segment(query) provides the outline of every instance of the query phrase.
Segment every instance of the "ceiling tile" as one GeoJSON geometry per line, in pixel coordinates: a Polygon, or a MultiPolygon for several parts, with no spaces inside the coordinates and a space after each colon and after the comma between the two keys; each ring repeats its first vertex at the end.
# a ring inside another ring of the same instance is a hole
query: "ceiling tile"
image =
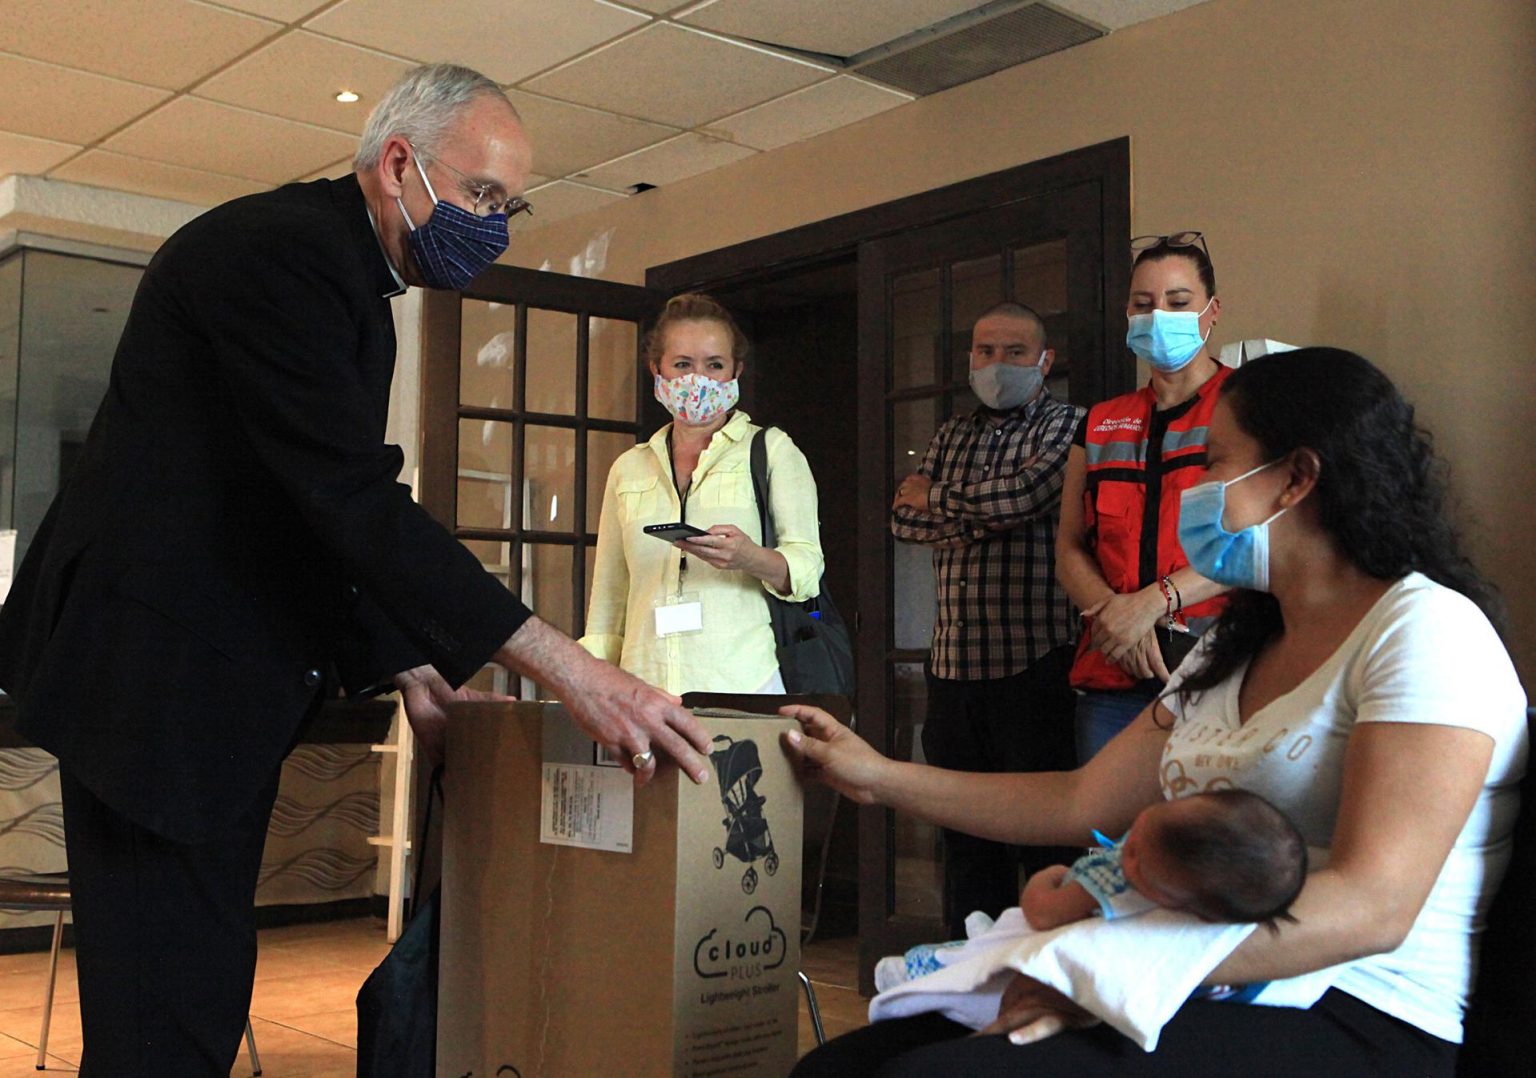
{"type": "Polygon", "coordinates": [[[689,132],[683,135],[589,170],[581,175],[585,182],[616,191],[624,191],[639,183],[663,186],[722,166],[752,155],[756,152],[751,148],[689,132]]]}
{"type": "Polygon", "coordinates": [[[306,15],[329,6],[329,0],[213,0],[221,6],[233,8],[286,23],[298,22],[306,15]]]}
{"type": "Polygon", "coordinates": [[[306,23],[306,28],[359,44],[427,62],[450,61],[472,67],[503,84],[515,83],[645,23],[647,17],[594,0],[435,0],[430,5],[414,0],[344,0],[334,8],[306,23]]]}
{"type": "Polygon", "coordinates": [[[11,56],[0,53],[0,130],[81,144],[94,141],[170,97],[168,91],[11,56]]]}
{"type": "Polygon", "coordinates": [[[840,76],[710,124],[707,131],[760,150],[770,150],[850,124],[912,100],[912,96],[848,76],[840,76]]]}
{"type": "Polygon", "coordinates": [[[78,151],[79,146],[0,131],[0,179],[13,174],[40,175],[78,151]]]}
{"type": "Polygon", "coordinates": [[[525,85],[527,90],[679,127],[692,127],[741,110],[827,77],[827,69],[669,24],[657,24],[525,85]]]}
{"type": "Polygon", "coordinates": [[[521,115],[532,142],[535,166],[544,174],[564,176],[596,163],[610,160],[677,134],[677,129],[512,90],[509,96],[521,115]]]}
{"type": "Polygon", "coordinates": [[[33,58],[171,89],[181,89],[230,61],[279,29],[275,23],[188,0],[134,0],[133,4],[108,0],[5,0],[0,6],[0,38],[7,50],[33,58]]]}
{"type": "Polygon", "coordinates": [[[1204,0],[1053,0],[1053,6],[1111,30],[1121,29],[1134,24],[1163,16],[1208,1],[1204,0]]]}
{"type": "Polygon", "coordinates": [[[267,189],[270,184],[155,162],[99,150],[91,150],[51,173],[49,177],[100,187],[203,205],[214,205],[242,195],[267,189]]]}
{"type": "Polygon", "coordinates": [[[707,29],[761,42],[846,58],[980,6],[981,0],[904,0],[898,3],[829,3],[824,0],[717,0],[682,17],[680,21],[707,29]]]}
{"type": "Polygon", "coordinates": [[[295,31],[284,35],[196,89],[198,96],[360,135],[370,111],[390,86],[412,66],[403,61],[307,32],[295,31]],[[358,94],[361,100],[348,104],[336,102],[335,94],[345,88],[358,94]]]}
{"type": "Polygon", "coordinates": [[[528,197],[534,208],[533,215],[521,215],[514,221],[514,231],[521,232],[531,231],[562,219],[618,201],[627,196],[566,181],[556,181],[528,191],[528,197]]]}
{"type": "Polygon", "coordinates": [[[314,170],[355,150],[356,139],[345,135],[190,97],[182,97],[148,115],[105,142],[103,148],[145,158],[278,184],[314,170]]]}

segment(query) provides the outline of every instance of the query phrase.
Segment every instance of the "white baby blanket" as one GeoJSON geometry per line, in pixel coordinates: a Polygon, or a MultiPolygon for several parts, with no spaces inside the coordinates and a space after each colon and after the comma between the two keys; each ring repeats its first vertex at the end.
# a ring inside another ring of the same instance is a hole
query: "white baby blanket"
{"type": "MultiPolygon", "coordinates": [[[[1161,909],[1114,921],[1092,918],[1047,931],[1031,930],[1017,906],[1004,912],[993,927],[942,958],[943,968],[878,994],[870,1003],[870,1021],[935,1011],[975,1030],[995,1020],[1003,990],[1015,970],[1057,989],[1148,1051],[1155,1049],[1161,1029],[1207,975],[1255,929],[1255,925],[1210,924],[1185,913],[1161,909]]],[[[1307,1008],[1325,992],[1338,970],[1331,969],[1270,984],[1254,1002],[1307,1008]]]]}

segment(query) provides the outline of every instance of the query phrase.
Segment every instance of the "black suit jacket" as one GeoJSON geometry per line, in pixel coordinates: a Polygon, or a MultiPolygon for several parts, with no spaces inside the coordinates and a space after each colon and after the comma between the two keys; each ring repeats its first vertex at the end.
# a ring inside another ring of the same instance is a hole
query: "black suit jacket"
{"type": "Polygon", "coordinates": [[[75,471],[31,543],[0,616],[0,684],[17,699],[20,728],[102,799],[131,819],[170,838],[197,842],[240,813],[295,739],[302,719],[335,669],[349,692],[386,681],[397,671],[429,660],[454,685],[471,677],[529,614],[397,481],[403,456],[383,440],[395,346],[388,294],[396,290],[355,178],[286,187],[224,204],[193,221],[167,240],[144,273],[114,359],[109,386],[75,471]]]}

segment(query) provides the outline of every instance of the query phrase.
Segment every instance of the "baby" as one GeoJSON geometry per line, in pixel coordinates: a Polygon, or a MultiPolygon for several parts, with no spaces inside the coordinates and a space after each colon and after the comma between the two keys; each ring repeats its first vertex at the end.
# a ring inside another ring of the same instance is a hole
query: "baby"
{"type": "MultiPolygon", "coordinates": [[[[1292,919],[1287,911],[1304,884],[1308,863],[1305,841],[1289,819],[1265,799],[1248,791],[1222,790],[1154,804],[1141,811],[1119,843],[1095,833],[1102,845],[1070,865],[1052,866],[1030,877],[1019,897],[1028,925],[1039,932],[1101,914],[1106,919],[1129,917],[1158,907],[1182,910],[1208,922],[1261,923],[1275,931],[1277,921],[1292,919]]],[[[880,991],[940,968],[966,941],[916,946],[904,955],[885,958],[876,967],[876,986],[880,991]]],[[[966,921],[972,939],[991,928],[991,920],[978,912],[966,921]]]]}
{"type": "Polygon", "coordinates": [[[1276,921],[1291,919],[1288,910],[1303,885],[1307,870],[1306,843],[1288,818],[1265,799],[1245,790],[1224,790],[1156,803],[1139,812],[1127,834],[1117,843],[1098,837],[1105,844],[1069,866],[1053,866],[1031,876],[1021,894],[1020,904],[1030,926],[1042,931],[1098,914],[1108,919],[1129,916],[1158,907],[1184,910],[1209,922],[1262,923],[1274,930],[1276,921]]]}

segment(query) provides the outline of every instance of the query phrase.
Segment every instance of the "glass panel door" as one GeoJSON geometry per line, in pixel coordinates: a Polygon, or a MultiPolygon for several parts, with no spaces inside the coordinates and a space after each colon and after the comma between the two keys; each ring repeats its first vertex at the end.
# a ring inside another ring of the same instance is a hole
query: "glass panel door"
{"type": "MultiPolygon", "coordinates": [[[[1079,401],[1096,400],[1102,389],[1102,217],[1097,184],[1080,184],[860,246],[860,474],[884,478],[860,487],[860,603],[865,628],[859,640],[860,728],[876,747],[895,758],[922,762],[921,738],[926,709],[925,665],[935,618],[937,597],[930,548],[892,541],[887,524],[897,482],[919,466],[932,436],[946,420],[978,406],[967,385],[971,324],[992,305],[1013,298],[1039,312],[1057,356],[1049,386],[1054,395],[1079,401]]],[[[873,807],[860,817],[860,892],[861,980],[866,982],[875,959],[941,936],[942,852],[938,830],[920,819],[873,807]]]]}
{"type": "MultiPolygon", "coordinates": [[[[545,620],[576,637],[582,634],[604,482],[613,459],[637,442],[640,433],[639,350],[643,327],[661,306],[659,297],[646,289],[498,266],[481,275],[467,293],[427,293],[423,403],[422,502],[480,557],[484,565],[545,620]]],[[[541,690],[529,681],[511,687],[505,670],[491,664],[472,683],[479,687],[536,698],[541,690]]]]}

